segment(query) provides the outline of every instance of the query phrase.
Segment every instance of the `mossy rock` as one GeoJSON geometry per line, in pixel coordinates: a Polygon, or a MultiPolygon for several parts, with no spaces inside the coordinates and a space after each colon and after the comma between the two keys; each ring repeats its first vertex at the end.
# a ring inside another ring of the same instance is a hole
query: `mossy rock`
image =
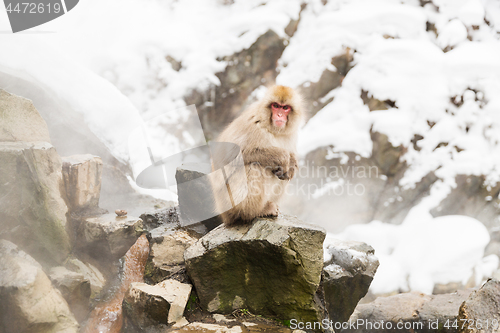
{"type": "Polygon", "coordinates": [[[323,319],[323,312],[315,297],[320,282],[323,263],[323,243],[326,233],[318,228],[301,224],[295,217],[281,216],[276,219],[257,219],[250,225],[231,227],[220,226],[202,238],[184,253],[188,273],[198,293],[201,307],[209,312],[230,313],[235,310],[244,308],[255,314],[277,317],[282,320],[317,321],[323,319]]]}

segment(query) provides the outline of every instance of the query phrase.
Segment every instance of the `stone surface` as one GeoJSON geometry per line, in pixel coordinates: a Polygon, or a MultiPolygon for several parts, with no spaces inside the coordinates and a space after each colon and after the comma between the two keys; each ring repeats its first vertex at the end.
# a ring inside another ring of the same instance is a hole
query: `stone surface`
{"type": "Polygon", "coordinates": [[[500,332],[500,281],[493,279],[489,279],[481,288],[474,292],[464,301],[460,307],[458,317],[459,321],[467,320],[468,325],[460,326],[458,333],[467,333],[486,332],[484,333],[500,332]],[[487,328],[486,326],[487,319],[490,324],[487,328]],[[492,322],[497,324],[491,325],[492,322]]]}
{"type": "Polygon", "coordinates": [[[323,313],[314,297],[320,283],[323,264],[323,251],[322,246],[325,235],[324,231],[316,227],[301,224],[295,217],[281,216],[276,219],[255,219],[252,224],[232,227],[219,226],[186,250],[184,255],[188,273],[196,289],[202,308],[211,312],[230,313],[236,309],[247,309],[256,314],[276,316],[284,320],[296,319],[306,321],[322,320],[323,313]]]}
{"type": "Polygon", "coordinates": [[[89,263],[85,263],[78,259],[72,258],[65,263],[65,267],[72,271],[83,275],[84,279],[88,280],[90,282],[91,292],[91,299],[98,295],[105,285],[106,284],[106,280],[102,273],[94,266],[89,263]]]}
{"type": "Polygon", "coordinates": [[[186,249],[197,241],[197,239],[193,237],[185,230],[168,230],[160,234],[154,233],[150,234],[150,252],[145,271],[145,280],[154,283],[158,283],[167,278],[172,274],[176,273],[184,267],[184,253],[186,249]]]}
{"type": "Polygon", "coordinates": [[[83,274],[79,273],[73,272],[62,266],[52,267],[50,271],[49,277],[53,284],[61,293],[64,298],[67,302],[72,312],[80,323],[88,314],[90,304],[91,288],[90,282],[83,274]]]}
{"type": "Polygon", "coordinates": [[[190,295],[192,286],[189,284],[184,284],[174,280],[166,280],[154,286],[138,282],[131,284],[124,298],[123,303],[124,314],[132,323],[136,328],[141,329],[160,324],[172,324],[182,319],[185,308],[190,295]]]}
{"type": "Polygon", "coordinates": [[[14,242],[38,261],[51,264],[63,262],[70,252],[70,241],[66,229],[66,220],[67,206],[62,198],[60,190],[62,186],[61,160],[53,146],[49,143],[41,142],[32,143],[22,142],[0,142],[0,222],[0,234],[5,238],[14,242]]]}
{"type": "Polygon", "coordinates": [[[396,332],[406,332],[410,333],[417,332],[427,333],[436,332],[450,333],[458,331],[451,326],[457,318],[460,305],[468,296],[471,291],[463,290],[452,294],[430,295],[423,294],[416,292],[405,293],[387,297],[380,297],[371,303],[358,305],[355,311],[350,318],[350,323],[356,323],[357,321],[364,324],[358,325],[353,325],[358,329],[347,329],[337,330],[337,332],[379,332],[383,333],[396,332]],[[385,326],[382,328],[375,329],[369,324],[380,323],[384,320],[385,326]],[[399,328],[397,323],[401,323],[399,328]],[[448,323],[448,327],[444,326],[448,323]]]}
{"type": "Polygon", "coordinates": [[[170,228],[175,228],[180,226],[179,219],[178,206],[174,207],[170,207],[162,210],[150,212],[146,212],[140,215],[140,217],[143,221],[144,228],[147,230],[152,232],[155,229],[158,231],[170,228]],[[162,228],[158,230],[157,228],[162,228]]]}
{"type": "Polygon", "coordinates": [[[53,287],[48,277],[43,271],[41,266],[30,256],[17,248],[15,244],[5,240],[0,240],[0,332],[4,333],[17,332],[35,332],[39,333],[60,332],[78,332],[78,323],[69,309],[68,305],[58,290],[53,287]]]}
{"type": "Polygon", "coordinates": [[[331,256],[332,259],[326,260],[322,280],[325,302],[325,306],[328,312],[330,320],[337,322],[344,322],[348,321],[350,316],[361,298],[365,296],[373,279],[380,262],[374,255],[374,249],[370,246],[364,243],[352,241],[332,240],[329,244],[326,250],[327,255],[331,256]]]}
{"type": "Polygon", "coordinates": [[[46,123],[34,106],[30,100],[9,93],[0,88],[0,119],[2,119],[0,126],[0,142],[4,141],[24,141],[28,142],[41,141],[51,143],[48,128],[46,123]]]}
{"type": "Polygon", "coordinates": [[[74,155],[62,158],[62,171],[67,199],[67,203],[71,211],[79,211],[90,208],[97,208],[99,203],[103,163],[100,157],[89,154],[83,155],[74,155]]]}
{"type": "Polygon", "coordinates": [[[79,222],[77,229],[77,235],[78,247],[89,253],[91,256],[102,259],[104,258],[115,259],[122,257],[143,232],[143,225],[141,219],[133,216],[127,216],[119,217],[113,214],[106,214],[96,217],[86,218],[79,222]]]}

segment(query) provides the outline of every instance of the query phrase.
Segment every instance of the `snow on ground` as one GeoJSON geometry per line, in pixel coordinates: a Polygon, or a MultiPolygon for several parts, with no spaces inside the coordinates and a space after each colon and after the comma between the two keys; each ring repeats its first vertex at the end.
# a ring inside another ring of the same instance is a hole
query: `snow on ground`
{"type": "Polygon", "coordinates": [[[499,257],[493,254],[483,258],[485,248],[490,240],[489,232],[483,224],[474,218],[463,216],[445,216],[433,218],[429,212],[436,202],[440,202],[448,193],[451,186],[439,180],[431,190],[430,195],[412,208],[401,225],[396,225],[375,221],[369,223],[349,226],[341,233],[336,235],[328,233],[324,244],[325,252],[329,245],[335,239],[362,241],[372,246],[380,262],[380,266],[370,287],[371,291],[376,294],[390,293],[396,291],[418,291],[431,294],[435,284],[445,284],[451,282],[460,282],[465,286],[472,277],[475,285],[479,285],[483,278],[489,277],[499,266],[499,257]]]}
{"type": "Polygon", "coordinates": [[[466,285],[471,276],[478,285],[484,277],[490,276],[498,267],[499,258],[494,254],[483,258],[485,246],[489,243],[489,236],[488,232],[482,223],[472,218],[464,216],[445,216],[441,217],[406,221],[401,225],[392,225],[377,221],[364,225],[353,225],[348,227],[339,235],[328,234],[325,244],[326,249],[330,239],[336,238],[366,242],[374,247],[376,255],[379,259],[380,265],[370,288],[374,294],[388,293],[399,290],[404,291],[414,290],[431,294],[436,283],[460,282],[466,285]]]}

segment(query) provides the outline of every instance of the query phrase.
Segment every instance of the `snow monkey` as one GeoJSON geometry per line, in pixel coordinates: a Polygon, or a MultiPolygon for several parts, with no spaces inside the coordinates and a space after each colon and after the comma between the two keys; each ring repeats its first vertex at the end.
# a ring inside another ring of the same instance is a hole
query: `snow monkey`
{"type": "Polygon", "coordinates": [[[215,141],[218,142],[228,142],[238,145],[242,154],[246,176],[246,184],[243,177],[237,177],[228,182],[228,189],[234,196],[247,187],[248,193],[240,203],[228,207],[234,207],[224,212],[222,208],[224,200],[220,194],[221,186],[217,190],[214,186],[215,204],[225,225],[250,222],[256,217],[276,217],[279,211],[277,203],[284,192],[286,186],[298,168],[296,156],[296,146],[298,130],[302,122],[304,114],[301,96],[291,88],[281,85],[270,87],[263,99],[253,104],[247,109],[226,128],[215,141]]]}

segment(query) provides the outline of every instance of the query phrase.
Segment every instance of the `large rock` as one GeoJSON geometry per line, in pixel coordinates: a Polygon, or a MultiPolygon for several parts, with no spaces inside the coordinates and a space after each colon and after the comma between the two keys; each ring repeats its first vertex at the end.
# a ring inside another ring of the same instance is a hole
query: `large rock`
{"type": "Polygon", "coordinates": [[[315,297],[321,278],[323,263],[323,251],[322,246],[325,235],[324,231],[316,227],[303,225],[295,217],[281,216],[276,219],[259,218],[254,220],[252,224],[232,227],[219,226],[186,250],[184,255],[188,273],[196,289],[202,308],[211,312],[230,313],[236,309],[245,308],[256,314],[279,316],[282,320],[314,321],[321,320],[323,316],[319,303],[315,297]]]}
{"type": "Polygon", "coordinates": [[[103,275],[96,267],[89,263],[85,263],[78,259],[72,258],[65,263],[65,267],[72,271],[83,275],[84,279],[90,281],[91,294],[91,298],[96,297],[101,291],[104,287],[106,283],[106,279],[103,275]]]}
{"type": "Polygon", "coordinates": [[[494,332],[500,332],[500,281],[493,279],[489,279],[480,289],[472,293],[460,306],[458,318],[460,323],[467,321],[467,325],[459,325],[459,333],[470,333],[483,332],[487,333],[494,332]]]}
{"type": "Polygon", "coordinates": [[[53,287],[49,279],[40,266],[32,257],[17,248],[15,244],[5,240],[0,240],[0,332],[6,333],[15,332],[35,332],[39,333],[60,332],[78,332],[78,323],[70,311],[66,302],[59,291],[53,287]]]}
{"type": "Polygon", "coordinates": [[[453,327],[453,323],[457,318],[460,304],[467,298],[471,291],[463,290],[453,294],[429,295],[416,292],[407,293],[386,297],[380,297],[371,303],[358,305],[346,328],[342,329],[336,329],[337,332],[348,332],[365,333],[374,332],[387,333],[391,332],[398,333],[408,333],[419,332],[426,333],[437,332],[450,333],[458,331],[453,327]]]}
{"type": "Polygon", "coordinates": [[[174,280],[166,280],[154,286],[138,282],[132,283],[124,297],[123,304],[124,313],[137,329],[144,329],[150,326],[161,324],[171,324],[176,322],[183,318],[183,313],[190,295],[192,287],[190,284],[184,284],[174,280]]]}
{"type": "Polygon", "coordinates": [[[62,186],[61,160],[53,146],[49,143],[43,142],[30,143],[24,142],[0,142],[0,222],[0,234],[17,244],[40,262],[62,263],[70,251],[70,241],[66,229],[66,219],[67,207],[62,198],[60,190],[62,186]]]}
{"type": "Polygon", "coordinates": [[[145,229],[152,232],[152,230],[157,229],[156,231],[162,233],[162,231],[159,230],[163,230],[176,228],[180,227],[179,218],[178,206],[171,207],[158,211],[146,212],[140,215],[140,217],[143,221],[143,225],[145,229]]]}
{"type": "Polygon", "coordinates": [[[142,219],[136,217],[128,216],[119,217],[114,214],[105,214],[100,216],[85,218],[78,227],[78,246],[94,257],[104,259],[116,259],[122,257],[142,233],[143,229],[142,219]]]}
{"type": "Polygon", "coordinates": [[[80,211],[84,209],[98,208],[101,186],[102,168],[103,164],[100,157],[89,154],[83,155],[74,155],[62,158],[62,171],[67,199],[67,203],[71,211],[80,211]]]}
{"type": "Polygon", "coordinates": [[[61,265],[50,269],[49,277],[55,287],[58,288],[64,298],[67,302],[72,312],[80,323],[84,319],[85,319],[89,311],[91,291],[91,285],[89,280],[83,274],[71,271],[61,265]]]}
{"type": "Polygon", "coordinates": [[[327,255],[331,257],[325,264],[322,282],[326,308],[328,312],[330,320],[334,322],[344,322],[348,321],[350,316],[361,298],[365,296],[374,277],[376,271],[379,265],[379,261],[374,254],[374,249],[370,246],[364,243],[352,241],[335,240],[330,242],[326,250],[327,255]]]}
{"type": "Polygon", "coordinates": [[[150,235],[150,252],[148,260],[146,264],[145,273],[145,279],[150,282],[157,283],[167,278],[171,275],[181,270],[184,266],[184,253],[186,249],[195,243],[197,239],[193,237],[185,230],[168,230],[163,233],[157,234],[153,231],[150,235]]]}
{"type": "Polygon", "coordinates": [[[45,121],[38,112],[31,101],[27,99],[9,93],[4,90],[0,89],[0,119],[2,120],[0,124],[0,141],[34,141],[51,142],[47,125],[45,121]]]}

